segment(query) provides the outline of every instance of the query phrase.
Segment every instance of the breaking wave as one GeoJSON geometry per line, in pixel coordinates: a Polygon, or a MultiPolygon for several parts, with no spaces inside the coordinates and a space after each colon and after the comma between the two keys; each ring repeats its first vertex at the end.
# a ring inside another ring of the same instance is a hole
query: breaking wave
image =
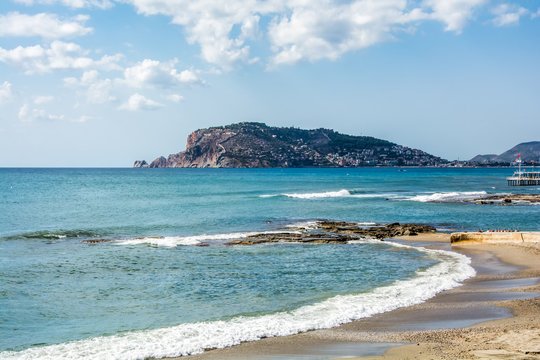
{"type": "Polygon", "coordinates": [[[135,238],[123,240],[119,240],[115,243],[118,245],[139,245],[143,244],[157,246],[167,247],[188,246],[199,245],[210,241],[231,240],[242,239],[247,237],[264,233],[266,234],[271,233],[295,233],[295,231],[268,231],[266,232],[242,232],[205,235],[185,236],[147,237],[135,238]]]}
{"type": "Polygon", "coordinates": [[[175,247],[181,245],[199,245],[205,241],[214,240],[226,240],[239,239],[258,234],[257,232],[246,232],[244,233],[230,233],[210,235],[182,236],[152,237],[146,237],[121,240],[117,241],[116,244],[121,245],[139,245],[143,244],[150,245],[168,247],[175,247]]]}
{"type": "Polygon", "coordinates": [[[488,193],[485,191],[473,191],[469,192],[439,192],[431,194],[423,195],[417,195],[406,199],[406,200],[422,202],[450,202],[459,201],[472,200],[488,196],[488,193]]]}
{"type": "MultiPolygon", "coordinates": [[[[308,230],[317,229],[319,225],[319,221],[303,221],[302,222],[292,223],[284,226],[286,227],[284,228],[300,229],[298,228],[308,230]]],[[[374,222],[354,222],[359,226],[365,226],[365,227],[378,225],[374,222]]]]}
{"type": "MultiPolygon", "coordinates": [[[[0,353],[2,359],[135,359],[171,357],[200,353],[206,349],[227,347],[248,341],[254,341],[266,337],[284,336],[317,329],[331,328],[347,322],[423,302],[441,292],[455,287],[468,278],[474,276],[475,272],[470,265],[470,259],[463,255],[447,251],[417,248],[439,263],[426,269],[418,270],[413,278],[396,281],[389,285],[377,288],[365,293],[336,296],[321,302],[301,307],[295,310],[253,317],[239,316],[226,321],[219,321],[188,323],[170,327],[143,331],[135,331],[117,335],[100,337],[41,347],[36,347],[18,352],[7,351],[0,353]]],[[[386,244],[402,247],[408,246],[386,242],[386,244]]]]}
{"type": "Polygon", "coordinates": [[[345,197],[364,198],[393,197],[395,197],[395,194],[359,193],[353,190],[342,189],[337,191],[318,192],[310,193],[292,193],[274,194],[270,194],[260,195],[259,197],[263,198],[280,197],[284,197],[300,199],[308,199],[331,198],[345,197]]]}
{"type": "Polygon", "coordinates": [[[467,201],[484,198],[493,195],[505,195],[501,193],[489,193],[485,191],[441,192],[413,194],[395,193],[365,193],[361,191],[343,189],[336,191],[317,192],[309,193],[293,193],[271,194],[258,195],[261,198],[286,197],[296,199],[306,199],[310,200],[314,199],[335,198],[384,198],[385,200],[400,201],[431,202],[456,202],[467,201]]]}

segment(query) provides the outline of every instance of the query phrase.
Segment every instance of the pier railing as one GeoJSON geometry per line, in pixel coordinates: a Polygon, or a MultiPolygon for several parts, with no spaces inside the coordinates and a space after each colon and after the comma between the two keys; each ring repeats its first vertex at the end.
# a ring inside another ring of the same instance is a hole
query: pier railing
{"type": "Polygon", "coordinates": [[[507,181],[509,186],[536,186],[540,185],[540,171],[517,171],[511,177],[507,177],[507,181]]]}

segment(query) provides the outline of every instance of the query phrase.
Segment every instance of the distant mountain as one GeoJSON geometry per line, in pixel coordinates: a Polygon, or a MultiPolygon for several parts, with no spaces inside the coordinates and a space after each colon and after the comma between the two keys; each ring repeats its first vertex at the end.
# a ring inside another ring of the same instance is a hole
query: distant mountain
{"type": "Polygon", "coordinates": [[[498,156],[497,154],[488,154],[484,155],[477,155],[468,161],[470,162],[482,164],[486,164],[496,162],[496,160],[498,156]]]}
{"type": "Polygon", "coordinates": [[[328,129],[305,130],[294,128],[271,127],[262,123],[244,122],[226,126],[197,130],[189,135],[185,151],[156,159],[149,164],[143,160],[136,161],[133,167],[161,167],[234,168],[299,167],[346,167],[369,166],[435,166],[448,163],[448,161],[416,149],[413,149],[384,140],[366,136],[354,136],[342,134],[328,129]]]}
{"type": "Polygon", "coordinates": [[[499,155],[492,154],[484,155],[478,155],[472,158],[469,162],[477,164],[484,164],[488,165],[493,164],[509,164],[517,159],[518,154],[521,154],[521,159],[525,162],[529,162],[533,161],[536,163],[540,163],[540,141],[533,141],[519,144],[499,155]]]}

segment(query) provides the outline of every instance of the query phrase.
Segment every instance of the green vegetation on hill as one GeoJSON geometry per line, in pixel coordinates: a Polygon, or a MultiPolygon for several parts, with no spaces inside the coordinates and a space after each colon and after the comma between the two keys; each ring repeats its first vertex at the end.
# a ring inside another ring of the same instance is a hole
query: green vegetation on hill
{"type": "Polygon", "coordinates": [[[135,167],[166,167],[346,167],[369,166],[435,166],[448,163],[447,161],[419,150],[401,146],[391,142],[367,136],[355,136],[343,134],[324,128],[309,130],[294,128],[270,127],[263,123],[253,122],[242,122],[229,125],[197,130],[189,136],[186,151],[176,154],[172,154],[167,158],[162,157],[155,160],[149,165],[144,162],[136,162],[135,167]]]}

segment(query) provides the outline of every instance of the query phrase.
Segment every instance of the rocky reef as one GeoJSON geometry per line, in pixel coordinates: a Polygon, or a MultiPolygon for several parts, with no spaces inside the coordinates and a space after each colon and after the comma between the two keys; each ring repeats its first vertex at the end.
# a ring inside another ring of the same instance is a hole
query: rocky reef
{"type": "Polygon", "coordinates": [[[485,197],[478,199],[468,201],[470,202],[474,202],[478,204],[497,204],[501,205],[520,204],[531,204],[540,203],[540,194],[504,194],[500,195],[493,195],[485,197]]]}
{"type": "Polygon", "coordinates": [[[100,243],[111,242],[114,240],[110,239],[89,239],[81,241],[83,243],[95,244],[100,243]]]}
{"type": "MultiPolygon", "coordinates": [[[[423,233],[435,233],[435,228],[429,225],[405,223],[405,224],[396,223],[367,226],[352,222],[324,220],[320,220],[308,227],[288,227],[281,230],[269,232],[262,232],[243,238],[222,243],[222,245],[252,245],[268,243],[281,243],[285,242],[308,243],[322,243],[345,244],[353,240],[366,239],[376,239],[381,240],[401,236],[413,236],[423,233]]],[[[115,240],[112,239],[101,238],[97,239],[88,239],[81,241],[82,243],[93,244],[107,243],[115,240]]],[[[138,237],[134,240],[143,239],[163,239],[163,236],[148,236],[144,237],[138,237]]],[[[211,242],[201,242],[195,246],[209,246],[211,242]]]]}
{"type": "Polygon", "coordinates": [[[419,150],[406,147],[384,140],[366,136],[354,136],[342,134],[328,129],[305,130],[294,128],[271,127],[261,123],[246,122],[225,126],[198,130],[192,133],[188,137],[185,151],[157,158],[149,164],[142,160],[136,160],[133,167],[143,167],[158,168],[162,167],[199,168],[255,168],[278,167],[346,167],[369,166],[435,166],[448,163],[447,161],[419,150]]]}
{"type": "Polygon", "coordinates": [[[437,203],[447,203],[451,202],[458,203],[472,203],[480,205],[532,205],[540,203],[540,194],[529,193],[529,194],[521,193],[523,194],[503,194],[485,195],[473,198],[461,199],[455,199],[433,200],[428,202],[437,203]]]}
{"type": "Polygon", "coordinates": [[[403,224],[397,223],[374,225],[376,226],[363,226],[353,222],[329,221],[318,221],[313,229],[300,228],[292,229],[292,231],[272,233],[262,233],[246,237],[247,238],[232,241],[227,243],[229,245],[251,245],[267,243],[284,242],[317,243],[331,243],[338,244],[365,238],[372,238],[381,240],[399,236],[413,236],[420,233],[435,232],[435,228],[429,225],[415,224],[403,224]]]}

